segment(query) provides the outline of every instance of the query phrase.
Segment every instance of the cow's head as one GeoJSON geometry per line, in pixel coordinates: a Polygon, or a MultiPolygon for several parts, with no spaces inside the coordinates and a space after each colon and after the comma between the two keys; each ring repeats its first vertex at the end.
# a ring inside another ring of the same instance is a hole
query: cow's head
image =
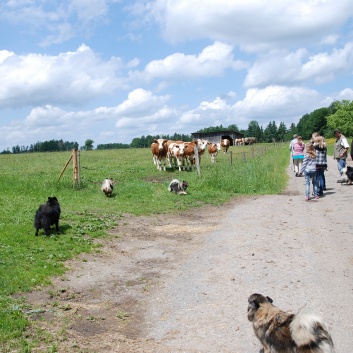
{"type": "Polygon", "coordinates": [[[158,144],[158,147],[160,151],[164,149],[167,142],[167,139],[156,139],[155,138],[154,143],[158,144]]]}

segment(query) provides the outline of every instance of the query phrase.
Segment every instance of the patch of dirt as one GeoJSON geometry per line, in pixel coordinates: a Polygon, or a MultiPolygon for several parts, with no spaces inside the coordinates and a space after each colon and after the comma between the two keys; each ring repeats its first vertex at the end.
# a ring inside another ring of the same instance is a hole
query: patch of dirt
{"type": "Polygon", "coordinates": [[[233,206],[234,202],[220,207],[209,206],[175,214],[134,217],[129,215],[124,215],[120,226],[110,231],[112,237],[104,240],[103,246],[98,253],[82,255],[66,264],[70,270],[63,276],[52,280],[53,284],[43,290],[33,291],[27,295],[27,301],[40,312],[31,314],[31,319],[39,323],[40,327],[54,334],[60,342],[59,352],[149,352],[156,352],[156,345],[153,340],[141,337],[141,323],[144,318],[144,308],[150,296],[150,292],[156,289],[161,280],[175,269],[196,248],[203,245],[203,234],[216,230],[224,214],[225,208],[233,206]]]}
{"type": "MultiPolygon", "coordinates": [[[[51,286],[28,294],[27,299],[34,309],[28,314],[38,327],[51,332],[57,338],[58,346],[57,352],[144,353],[200,352],[207,353],[223,352],[244,353],[257,353],[261,348],[246,317],[247,298],[253,291],[272,296],[275,304],[286,310],[295,311],[304,306],[308,306],[324,317],[332,329],[332,334],[338,353],[348,352],[353,344],[351,332],[353,313],[348,296],[353,294],[353,246],[352,238],[353,224],[350,213],[352,187],[336,184],[337,172],[334,162],[330,160],[326,180],[328,189],[321,200],[304,201],[304,178],[295,178],[289,166],[288,173],[290,177],[287,190],[281,195],[240,198],[218,207],[208,206],[174,214],[139,217],[124,215],[121,225],[111,231],[111,238],[103,240],[103,247],[95,254],[84,254],[66,264],[70,269],[63,277],[54,278],[51,286]]],[[[37,352],[46,352],[48,348],[44,346],[37,352]]]]}

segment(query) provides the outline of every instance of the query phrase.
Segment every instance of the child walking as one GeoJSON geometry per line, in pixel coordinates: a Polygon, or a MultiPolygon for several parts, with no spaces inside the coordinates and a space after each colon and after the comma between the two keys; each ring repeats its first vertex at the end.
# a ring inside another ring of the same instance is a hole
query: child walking
{"type": "Polygon", "coordinates": [[[319,199],[317,184],[316,175],[316,155],[314,147],[312,143],[308,143],[306,146],[306,154],[305,154],[301,170],[301,173],[305,172],[304,173],[306,184],[306,195],[305,200],[308,201],[310,200],[310,181],[312,181],[313,188],[313,192],[315,199],[319,199]]]}

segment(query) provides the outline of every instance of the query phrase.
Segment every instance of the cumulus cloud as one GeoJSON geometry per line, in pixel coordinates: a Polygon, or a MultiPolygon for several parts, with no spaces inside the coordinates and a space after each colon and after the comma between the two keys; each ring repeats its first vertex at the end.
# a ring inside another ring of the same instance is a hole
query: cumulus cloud
{"type": "Polygon", "coordinates": [[[218,97],[212,101],[203,101],[197,108],[184,112],[176,125],[184,128],[189,127],[197,130],[201,122],[203,127],[236,124],[239,128],[246,129],[250,120],[256,120],[265,128],[270,121],[283,122],[289,126],[293,122],[293,116],[298,120],[303,114],[302,105],[308,106],[313,110],[320,107],[322,97],[317,91],[299,87],[269,86],[262,89],[248,89],[244,98],[232,104],[228,99],[218,97]]]}
{"type": "Polygon", "coordinates": [[[146,65],[145,72],[148,78],[152,78],[157,77],[165,79],[180,79],[201,77],[208,76],[214,76],[221,75],[225,69],[231,67],[233,63],[232,47],[224,43],[217,42],[212,45],[207,47],[198,55],[186,55],[182,53],[175,53],[161,60],[155,60],[146,65]]]}
{"type": "Polygon", "coordinates": [[[259,125],[266,124],[270,121],[274,121],[283,122],[289,126],[290,123],[297,122],[303,114],[302,106],[305,106],[309,112],[320,107],[321,99],[321,95],[315,90],[299,87],[269,86],[262,89],[254,88],[247,90],[245,98],[237,102],[232,106],[232,110],[237,119],[244,123],[253,120],[259,121],[259,125]]]}
{"type": "Polygon", "coordinates": [[[117,89],[126,88],[126,81],[118,75],[123,65],[121,58],[113,57],[106,61],[101,58],[85,45],[81,45],[76,51],[63,53],[55,56],[36,54],[18,55],[4,51],[0,55],[0,75],[2,79],[0,90],[0,107],[8,107],[14,105],[18,107],[27,106],[33,106],[45,104],[82,105],[97,97],[117,89]]]}
{"type": "Polygon", "coordinates": [[[139,136],[150,134],[161,134],[168,130],[169,122],[175,119],[176,113],[174,109],[165,105],[170,98],[168,95],[162,96],[153,95],[152,92],[141,89],[136,89],[128,94],[128,99],[123,102],[114,109],[117,118],[116,127],[119,131],[124,133],[134,131],[140,131],[141,135],[139,136]]]}
{"type": "Polygon", "coordinates": [[[180,0],[176,2],[172,0],[158,0],[147,3],[143,13],[149,14],[151,20],[155,20],[159,24],[165,40],[172,42],[180,42],[200,39],[219,40],[241,46],[245,50],[257,52],[271,48],[278,47],[285,42],[290,42],[298,44],[307,42],[315,38],[319,40],[335,33],[343,23],[352,17],[353,9],[349,0],[343,0],[339,2],[332,0],[307,1],[303,0],[297,1],[285,0],[276,2],[275,7],[272,0],[247,0],[237,1],[221,0],[217,1],[211,0],[198,1],[180,0]]]}
{"type": "Polygon", "coordinates": [[[258,86],[263,87],[270,84],[289,85],[306,82],[311,80],[317,83],[321,83],[330,81],[343,71],[353,71],[353,42],[345,43],[344,48],[335,48],[330,52],[320,52],[312,55],[304,48],[299,49],[294,52],[278,51],[274,51],[259,57],[248,71],[247,77],[244,82],[245,87],[251,87],[258,86]]]}

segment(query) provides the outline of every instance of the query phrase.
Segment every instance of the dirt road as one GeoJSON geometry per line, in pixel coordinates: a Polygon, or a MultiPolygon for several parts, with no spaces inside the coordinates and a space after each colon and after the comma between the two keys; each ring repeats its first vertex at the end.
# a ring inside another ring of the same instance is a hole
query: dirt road
{"type": "Polygon", "coordinates": [[[289,166],[290,183],[283,195],[241,198],[221,207],[208,207],[176,215],[159,215],[152,217],[126,217],[123,224],[111,232],[115,237],[105,243],[100,253],[90,256],[84,255],[70,264],[71,270],[64,277],[55,279],[51,287],[30,294],[27,299],[44,312],[33,317],[42,329],[49,330],[58,337],[58,352],[77,352],[170,353],[174,352],[199,353],[258,353],[261,348],[246,317],[247,297],[255,291],[270,296],[276,305],[286,310],[295,312],[304,306],[321,315],[329,325],[337,353],[350,353],[353,345],[353,309],[351,303],[353,296],[353,221],[351,207],[353,187],[337,185],[338,173],[335,162],[331,158],[326,176],[327,190],[320,200],[304,201],[304,178],[296,178],[289,166]]]}

